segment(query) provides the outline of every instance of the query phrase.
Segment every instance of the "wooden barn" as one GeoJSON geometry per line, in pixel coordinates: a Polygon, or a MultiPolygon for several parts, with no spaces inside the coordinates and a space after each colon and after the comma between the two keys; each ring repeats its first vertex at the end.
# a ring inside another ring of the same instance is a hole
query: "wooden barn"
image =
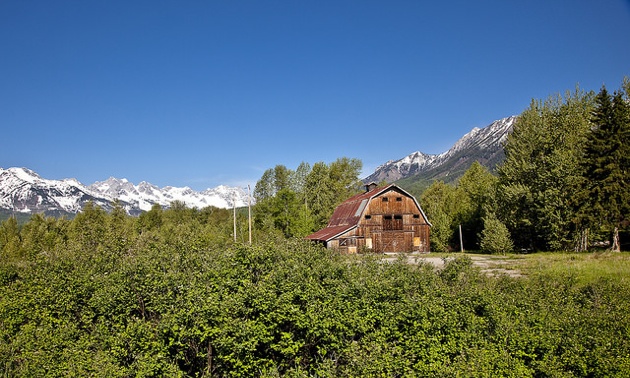
{"type": "Polygon", "coordinates": [[[379,253],[388,252],[426,252],[430,251],[429,238],[431,225],[416,199],[404,190],[393,184],[378,188],[375,184],[366,185],[366,192],[351,197],[336,208],[326,228],[318,231],[305,238],[322,243],[328,248],[337,249],[341,252],[354,253],[366,250],[379,253]]]}

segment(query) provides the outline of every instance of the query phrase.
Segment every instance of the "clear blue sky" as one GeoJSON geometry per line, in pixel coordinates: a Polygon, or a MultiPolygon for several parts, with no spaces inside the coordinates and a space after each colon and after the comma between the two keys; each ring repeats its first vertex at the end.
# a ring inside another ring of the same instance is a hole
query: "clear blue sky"
{"type": "Polygon", "coordinates": [[[363,160],[365,176],[378,165],[419,150],[428,153],[443,153],[473,127],[483,127],[495,120],[522,112],[532,101],[579,87],[597,91],[604,83],[610,91],[619,89],[624,75],[630,75],[630,0],[448,1],[385,1],[355,0],[313,1],[63,1],[1,0],[0,6],[0,167],[27,167],[50,179],[75,178],[87,185],[114,176],[135,182],[148,181],[159,186],[189,186],[198,191],[219,185],[254,185],[264,170],[281,163],[294,170],[300,162],[330,162],[343,156],[363,160]]]}

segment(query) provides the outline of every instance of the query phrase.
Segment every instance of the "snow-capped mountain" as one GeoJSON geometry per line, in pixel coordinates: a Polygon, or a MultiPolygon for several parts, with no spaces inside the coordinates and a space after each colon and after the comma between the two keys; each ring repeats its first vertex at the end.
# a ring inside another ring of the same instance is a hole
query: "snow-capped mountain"
{"type": "Polygon", "coordinates": [[[224,186],[199,192],[187,188],[170,187],[161,188],[146,182],[142,182],[136,186],[124,179],[111,178],[105,181],[86,186],[75,179],[53,180],[43,178],[33,171],[26,168],[12,168],[4,169],[0,168],[0,209],[22,213],[44,213],[53,215],[66,214],[74,214],[80,211],[85,204],[90,201],[106,210],[110,210],[114,201],[118,199],[128,213],[135,214],[148,210],[156,203],[166,208],[174,201],[182,201],[186,206],[200,208],[211,206],[222,208],[231,208],[234,204],[238,207],[246,206],[248,202],[248,196],[244,189],[224,186]]]}
{"type": "Polygon", "coordinates": [[[125,179],[119,179],[111,177],[108,180],[91,184],[89,188],[105,196],[111,197],[130,204],[135,208],[145,211],[150,210],[153,204],[158,204],[164,207],[169,205],[172,201],[180,201],[184,203],[189,207],[203,208],[210,206],[221,208],[231,208],[235,203],[237,207],[247,206],[247,195],[246,190],[236,187],[219,186],[213,189],[208,189],[201,192],[197,192],[187,187],[175,187],[169,186],[161,188],[144,181],[136,185],[131,183],[125,179]]]}
{"type": "Polygon", "coordinates": [[[45,212],[50,214],[73,213],[80,211],[82,204],[92,201],[96,204],[109,209],[111,200],[103,198],[100,194],[92,191],[74,179],[56,180],[49,180],[41,178],[37,173],[25,168],[14,168],[4,169],[0,168],[0,208],[16,212],[29,213],[45,212]]]}
{"type": "Polygon", "coordinates": [[[478,161],[483,165],[492,169],[503,159],[503,146],[512,128],[517,116],[512,116],[498,120],[483,128],[474,128],[460,139],[446,152],[439,154],[427,154],[420,152],[415,152],[399,160],[391,160],[377,167],[375,172],[365,178],[363,182],[378,182],[383,181],[392,182],[416,176],[422,176],[422,179],[438,179],[463,173],[474,161],[478,161]]]}

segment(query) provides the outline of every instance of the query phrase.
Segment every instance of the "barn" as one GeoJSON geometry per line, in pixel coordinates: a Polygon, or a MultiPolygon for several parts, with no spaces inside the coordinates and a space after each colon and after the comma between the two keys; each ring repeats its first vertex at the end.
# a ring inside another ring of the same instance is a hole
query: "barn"
{"type": "Polygon", "coordinates": [[[379,253],[388,252],[426,252],[430,251],[429,238],[431,225],[420,206],[414,197],[394,184],[380,187],[373,183],[366,186],[366,192],[354,196],[345,201],[336,208],[326,228],[319,230],[305,238],[322,243],[328,248],[335,249],[347,253],[354,253],[366,250],[379,253]]]}

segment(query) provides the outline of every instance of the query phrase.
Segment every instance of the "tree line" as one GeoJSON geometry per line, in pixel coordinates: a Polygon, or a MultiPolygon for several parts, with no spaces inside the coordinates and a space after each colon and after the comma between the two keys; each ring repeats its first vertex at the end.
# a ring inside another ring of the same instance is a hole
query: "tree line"
{"type": "Polygon", "coordinates": [[[432,234],[432,249],[438,251],[454,250],[459,244],[458,226],[462,225],[464,243],[467,249],[495,252],[516,250],[535,251],[568,250],[585,251],[599,245],[605,246],[614,251],[620,251],[620,231],[626,230],[630,221],[630,80],[624,79],[621,89],[610,94],[604,86],[597,94],[579,89],[543,100],[533,100],[530,105],[518,118],[504,148],[506,157],[494,176],[478,164],[474,164],[454,187],[436,181],[421,196],[421,203],[433,225],[432,234]]]}
{"type": "Polygon", "coordinates": [[[277,231],[286,237],[303,237],[325,226],[328,222],[336,206],[359,191],[362,185],[359,178],[362,168],[362,162],[358,159],[342,157],[329,164],[318,162],[312,165],[303,161],[295,170],[290,169],[283,165],[279,165],[265,171],[255,187],[254,194],[256,201],[254,209],[255,228],[269,232],[277,231]]]}

